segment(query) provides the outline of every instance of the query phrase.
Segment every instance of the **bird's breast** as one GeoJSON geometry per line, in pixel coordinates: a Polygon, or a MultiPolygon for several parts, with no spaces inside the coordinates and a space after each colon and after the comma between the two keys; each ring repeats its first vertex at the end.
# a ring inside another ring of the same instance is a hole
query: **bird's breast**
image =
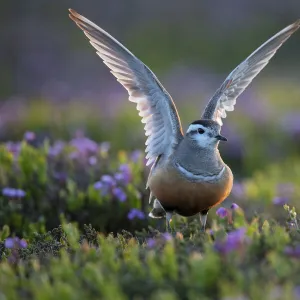
{"type": "Polygon", "coordinates": [[[200,176],[198,180],[191,180],[184,172],[173,165],[166,165],[154,170],[150,179],[149,180],[149,186],[152,192],[166,210],[174,210],[179,214],[185,216],[191,216],[208,209],[222,202],[229,194],[232,188],[233,180],[233,176],[230,169],[226,164],[221,176],[211,176],[206,179],[204,176],[200,176]]]}

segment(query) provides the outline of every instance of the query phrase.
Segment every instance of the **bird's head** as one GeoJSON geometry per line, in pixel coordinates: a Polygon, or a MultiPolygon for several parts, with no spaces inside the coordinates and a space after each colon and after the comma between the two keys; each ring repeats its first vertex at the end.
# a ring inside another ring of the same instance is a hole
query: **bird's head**
{"type": "Polygon", "coordinates": [[[221,127],[218,123],[212,120],[208,120],[204,119],[203,120],[199,120],[195,121],[189,125],[189,126],[186,133],[185,138],[189,139],[198,146],[202,148],[215,148],[218,144],[219,141],[227,141],[227,139],[221,135],[220,136],[220,131],[221,127]]]}

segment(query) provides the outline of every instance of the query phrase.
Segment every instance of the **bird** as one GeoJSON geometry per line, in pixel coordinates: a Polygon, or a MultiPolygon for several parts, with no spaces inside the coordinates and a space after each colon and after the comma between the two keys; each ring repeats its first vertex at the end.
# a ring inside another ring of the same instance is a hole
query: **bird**
{"type": "Polygon", "coordinates": [[[233,111],[238,97],[265,66],[281,46],[300,26],[300,19],[280,31],[265,42],[236,67],[226,78],[210,99],[204,110],[200,119],[192,122],[184,133],[181,124],[180,118],[173,100],[156,76],[146,65],[111,35],[91,21],[78,13],[74,9],[69,9],[69,16],[84,33],[104,63],[129,94],[129,101],[136,103],[136,107],[142,120],[145,125],[147,166],[151,165],[146,187],[150,191],[149,204],[153,203],[153,208],[148,215],[153,218],[166,218],[166,230],[172,230],[170,224],[174,213],[186,217],[199,215],[200,219],[201,230],[205,231],[208,211],[226,199],[230,193],[233,185],[233,174],[229,166],[224,163],[218,149],[219,143],[228,140],[219,133],[223,124],[222,119],[226,118],[228,111],[233,111]]]}

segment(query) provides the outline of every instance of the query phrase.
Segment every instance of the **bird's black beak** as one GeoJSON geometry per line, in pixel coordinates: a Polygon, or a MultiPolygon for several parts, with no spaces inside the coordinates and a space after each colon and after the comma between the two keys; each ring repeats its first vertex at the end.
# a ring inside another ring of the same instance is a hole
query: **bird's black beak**
{"type": "Polygon", "coordinates": [[[221,135],[218,135],[214,137],[216,138],[216,139],[220,141],[227,141],[227,138],[221,135]]]}

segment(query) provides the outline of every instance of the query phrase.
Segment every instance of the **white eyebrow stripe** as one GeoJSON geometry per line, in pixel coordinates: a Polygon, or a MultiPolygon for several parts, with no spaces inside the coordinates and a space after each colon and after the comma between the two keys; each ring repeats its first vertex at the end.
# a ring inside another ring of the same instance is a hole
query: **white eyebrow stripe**
{"type": "Polygon", "coordinates": [[[188,133],[192,131],[196,131],[200,128],[205,129],[203,130],[207,129],[207,128],[199,124],[191,124],[188,128],[187,132],[185,133],[188,133]]]}
{"type": "Polygon", "coordinates": [[[195,181],[208,181],[219,180],[222,176],[225,170],[225,165],[218,174],[209,176],[205,176],[196,174],[194,174],[186,169],[178,163],[175,163],[175,164],[178,168],[181,173],[189,179],[191,179],[195,181]]]}

